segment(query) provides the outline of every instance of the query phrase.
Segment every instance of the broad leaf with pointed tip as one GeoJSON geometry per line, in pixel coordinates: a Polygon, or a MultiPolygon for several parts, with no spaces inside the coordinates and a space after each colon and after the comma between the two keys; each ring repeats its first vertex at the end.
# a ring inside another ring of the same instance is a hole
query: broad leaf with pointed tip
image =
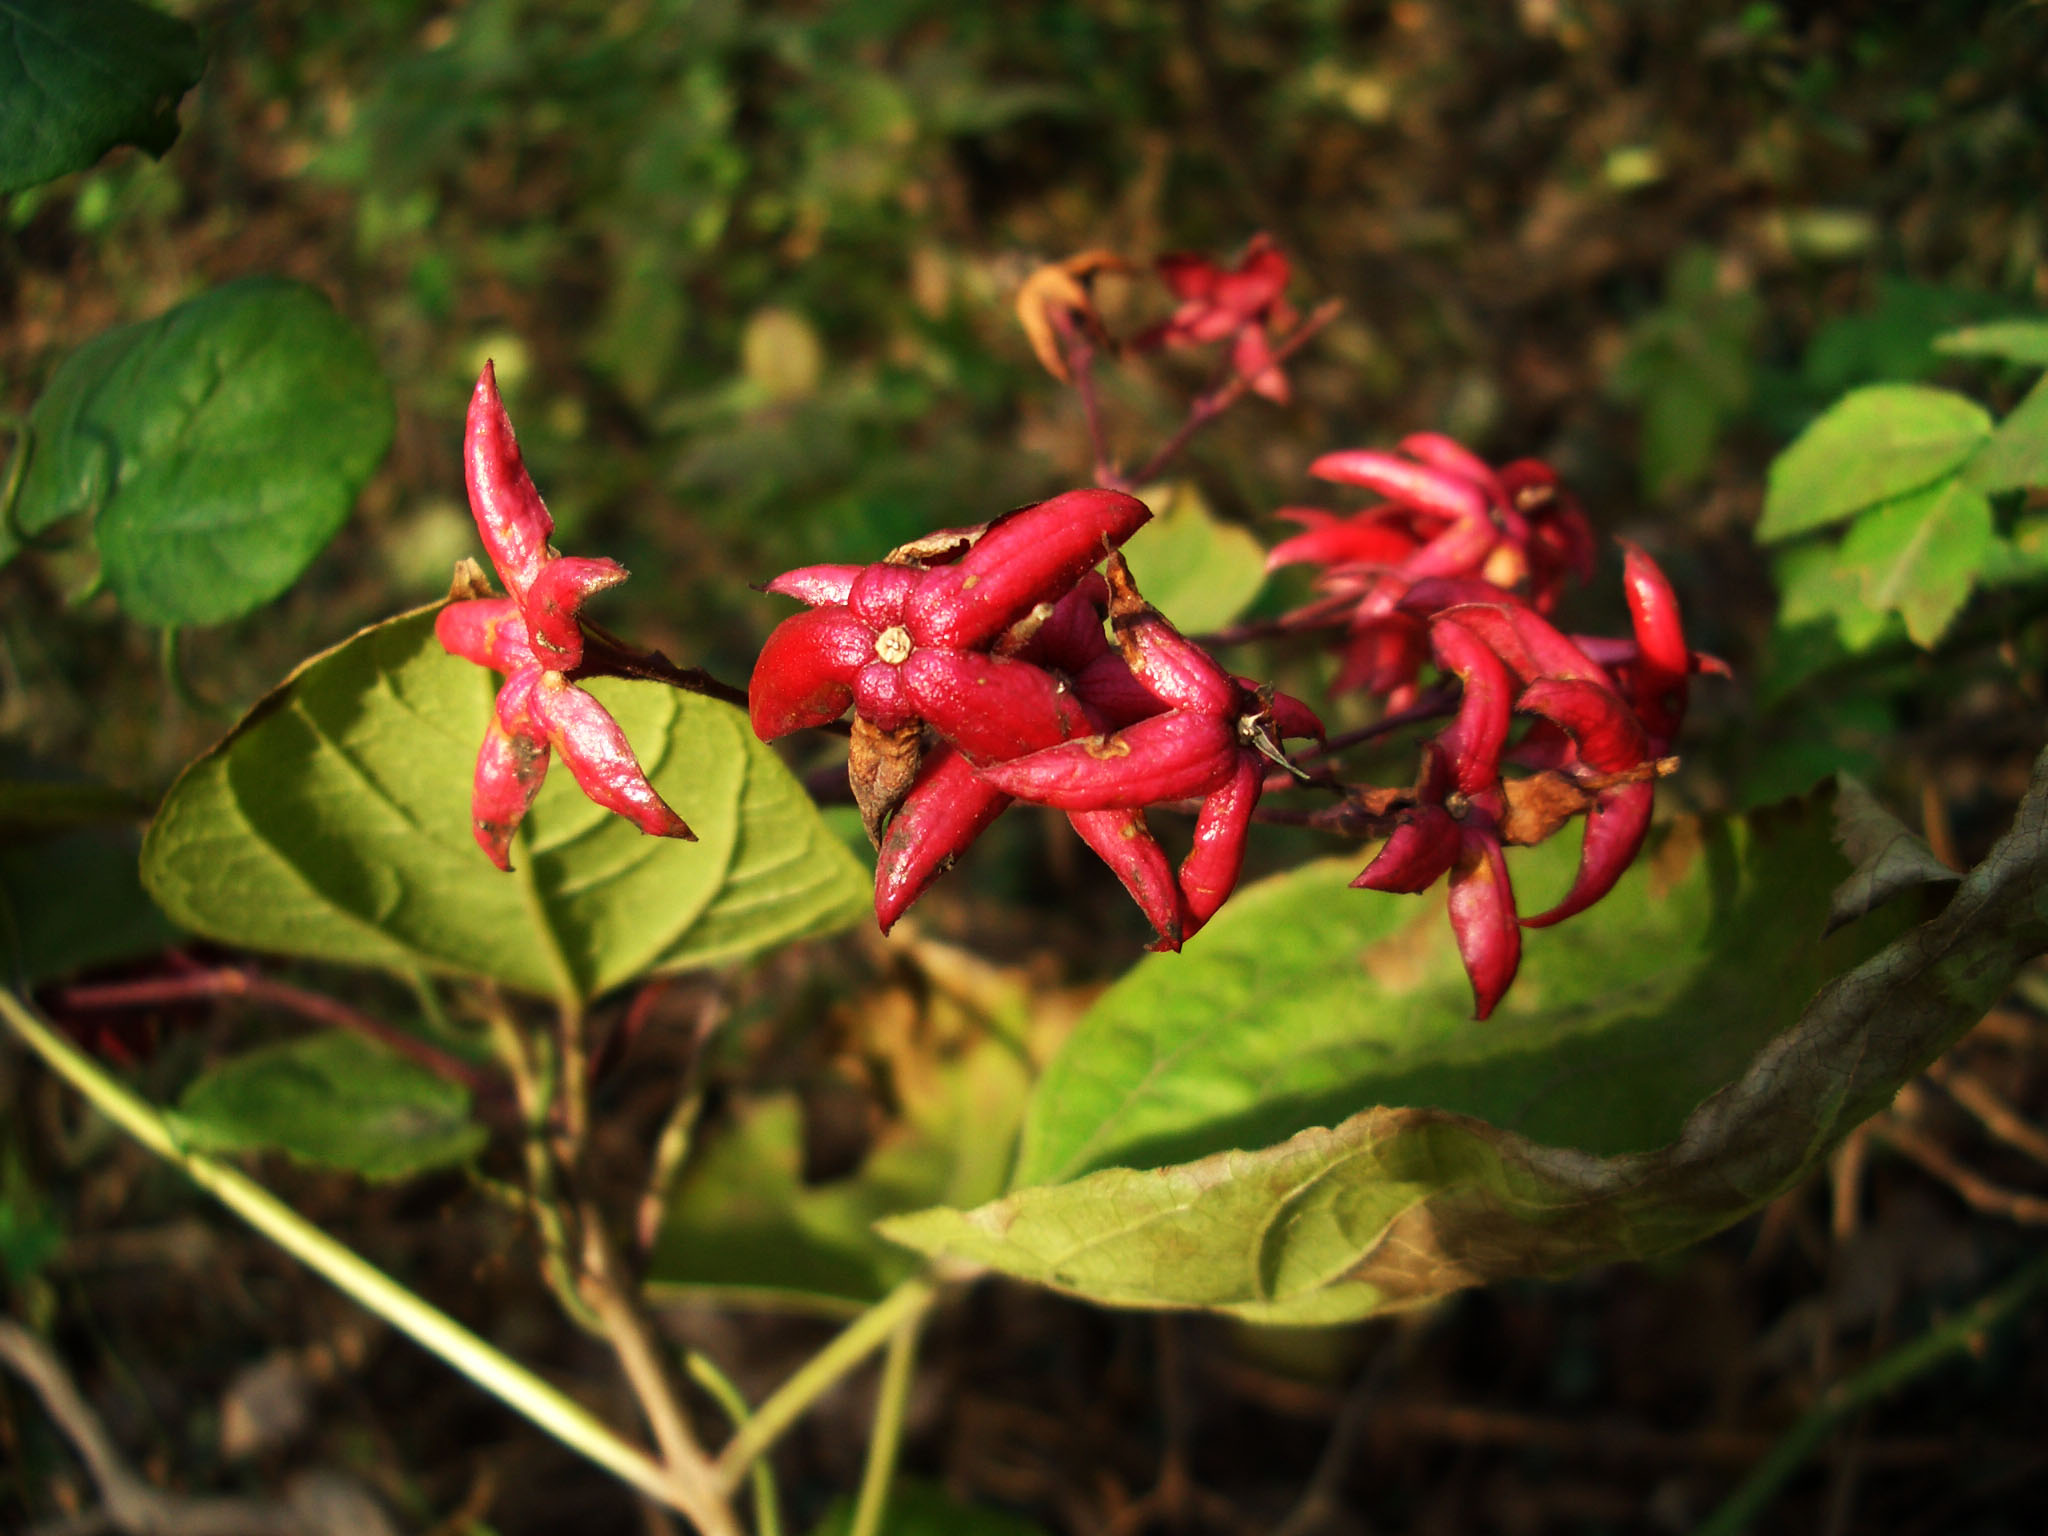
{"type": "MultiPolygon", "coordinates": [[[[1606,903],[1573,923],[1532,937],[1518,984],[1491,1022],[1475,1025],[1440,910],[1392,897],[1357,902],[1342,887],[1356,860],[1319,864],[1242,892],[1178,962],[1147,961],[1103,998],[1047,1074],[1028,1120],[1018,1190],[987,1207],[917,1213],[882,1224],[894,1239],[1113,1305],[1215,1308],[1262,1321],[1315,1322],[1359,1317],[1473,1284],[1670,1251],[1730,1223],[1786,1188],[1981,1015],[2022,961],[2048,946],[2048,757],[2012,830],[1937,917],[1885,943],[1911,917],[1903,902],[1822,940],[1833,885],[1848,873],[1818,808],[1671,826],[1606,903]]],[[[1571,851],[1547,846],[1515,867],[1527,905],[1570,873],[1571,851]]]]}
{"type": "Polygon", "coordinates": [[[1771,542],[1830,525],[1864,508],[1921,489],[1960,467],[1992,433],[1991,417],[1978,403],[1951,391],[1915,384],[1877,384],[1850,392],[1814,421],[1771,464],[1763,514],[1755,534],[1760,541],[1771,542]]]}
{"type": "Polygon", "coordinates": [[[470,1118],[469,1092],[359,1034],[331,1030],[291,1041],[259,1047],[215,1065],[186,1087],[174,1118],[178,1131],[196,1147],[212,1150],[278,1149],[306,1162],[384,1181],[466,1161],[482,1148],[487,1132],[470,1118]]]}
{"type": "Polygon", "coordinates": [[[205,57],[192,26],[132,0],[0,0],[0,194],[14,193],[91,165],[116,144],[133,144],[159,157],[177,137],[177,103],[199,79],[205,57]]]}
{"type": "Polygon", "coordinates": [[[587,998],[644,974],[719,963],[855,922],[866,901],[861,870],[733,707],[654,684],[596,680],[589,686],[619,720],[654,785],[691,825],[699,842],[651,838],[582,798],[565,768],[555,764],[513,851],[514,874],[494,870],[470,837],[469,784],[497,679],[439,648],[428,608],[372,627],[306,663],[174,784],[144,844],[143,880],[158,902],[185,927],[237,946],[336,961],[487,977],[526,992],[587,998]]]}

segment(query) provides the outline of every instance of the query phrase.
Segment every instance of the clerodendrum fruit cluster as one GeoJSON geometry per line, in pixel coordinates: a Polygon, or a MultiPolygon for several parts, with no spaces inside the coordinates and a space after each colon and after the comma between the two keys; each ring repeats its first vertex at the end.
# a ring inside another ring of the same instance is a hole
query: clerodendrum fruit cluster
{"type": "MultiPolygon", "coordinates": [[[[1521,929],[1561,922],[1605,896],[1640,849],[1695,672],[1720,666],[1687,648],[1671,586],[1645,552],[1623,543],[1631,640],[1567,635],[1550,622],[1567,576],[1590,577],[1596,551],[1587,519],[1547,464],[1524,458],[1497,469],[1442,434],[1411,434],[1394,451],[1346,450],[1317,458],[1309,473],[1374,495],[1363,510],[1281,509],[1302,531],[1272,549],[1266,565],[1313,564],[1318,596],[1264,628],[1266,634],[1327,633],[1340,654],[1335,691],[1367,690],[1417,721],[1446,716],[1410,788],[1360,786],[1291,765],[1283,743],[1325,734],[1309,705],[1228,671],[1144,599],[1119,548],[1151,515],[1106,457],[1087,372],[1097,356],[1225,344],[1224,369],[1147,471],[1154,472],[1197,427],[1247,392],[1286,401],[1285,361],[1335,308],[1300,321],[1285,300],[1287,259],[1261,235],[1233,266],[1179,253],[1152,265],[1174,306],[1119,344],[1093,303],[1098,277],[1144,270],[1111,252],[1090,252],[1036,273],[1019,297],[1019,316],[1049,371],[1078,386],[1098,448],[1100,488],[1076,489],[980,525],[935,533],[868,565],[808,566],[766,584],[807,606],[769,635],[747,690],[752,726],[764,741],[833,724],[852,709],[848,780],[879,855],[874,904],[885,932],[1014,800],[1057,808],[1122,881],[1170,951],[1194,936],[1234,890],[1261,795],[1296,788],[1343,798],[1320,822],[1386,837],[1354,886],[1418,893],[1448,875],[1450,919],[1481,1018],[1492,1012],[1520,964],[1521,929]],[[1581,813],[1586,819],[1578,876],[1561,902],[1533,917],[1518,916],[1502,848],[1544,840],[1581,813]],[[1146,815],[1165,806],[1194,815],[1193,849],[1175,871],[1146,815]]],[[[573,679],[606,666],[586,656],[580,604],[626,575],[613,561],[559,556],[487,366],[471,404],[466,455],[471,506],[508,597],[474,597],[443,609],[436,630],[447,650],[507,674],[476,768],[475,837],[500,868],[552,752],[561,754],[587,795],[655,835],[691,836],[647,782],[615,722],[573,679]]]]}

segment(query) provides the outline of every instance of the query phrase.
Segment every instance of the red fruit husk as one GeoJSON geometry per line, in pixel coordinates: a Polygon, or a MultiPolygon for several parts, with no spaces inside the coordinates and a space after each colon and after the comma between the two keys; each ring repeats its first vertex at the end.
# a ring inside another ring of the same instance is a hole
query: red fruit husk
{"type": "Polygon", "coordinates": [[[980,771],[989,782],[1015,797],[1071,811],[1129,808],[1209,795],[1226,783],[1237,765],[1238,748],[1234,723],[1211,715],[1172,710],[1107,735],[1090,735],[1008,761],[984,765],[980,771]]]}
{"type": "Polygon", "coordinates": [[[1469,821],[1460,827],[1460,846],[1450,884],[1448,908],[1455,939],[1474,992],[1476,1019],[1486,1020],[1511,983],[1520,963],[1521,941],[1511,885],[1501,847],[1489,829],[1469,821]]]}
{"type": "Polygon", "coordinates": [[[1539,928],[1554,925],[1588,908],[1609,893],[1633,861],[1646,836],[1653,807],[1654,783],[1647,781],[1617,786],[1600,792],[1593,808],[1587,813],[1579,867],[1571,889],[1558,904],[1540,915],[1521,919],[1521,926],[1539,928]]]}
{"type": "Polygon", "coordinates": [[[523,606],[530,644],[537,658],[551,670],[570,671],[582,663],[583,635],[577,615],[584,601],[593,594],[625,581],[629,573],[616,561],[606,558],[562,556],[546,561],[530,584],[523,606]]]}
{"type": "Polygon", "coordinates": [[[490,719],[475,766],[472,797],[472,831],[476,842],[500,871],[510,871],[509,845],[541,786],[548,768],[549,750],[545,742],[508,732],[495,715],[490,719]]]}
{"type": "Polygon", "coordinates": [[[1490,787],[1499,776],[1499,758],[1510,726],[1512,684],[1505,666],[1477,634],[1451,618],[1440,618],[1430,626],[1431,647],[1439,667],[1458,676],[1463,686],[1458,715],[1439,736],[1439,745],[1450,759],[1458,788],[1469,795],[1490,787]]]}
{"type": "Polygon", "coordinates": [[[1179,884],[1185,909],[1184,938],[1192,938],[1232,894],[1241,874],[1251,819],[1261,794],[1266,762],[1256,753],[1241,750],[1229,780],[1205,799],[1194,830],[1193,847],[1179,869],[1179,884]]]}
{"type": "Polygon", "coordinates": [[[1073,829],[1116,875],[1155,929],[1154,951],[1177,952],[1189,930],[1181,910],[1180,895],[1169,860],[1152,835],[1141,810],[1106,810],[1068,813],[1073,829]]]}
{"type": "Polygon", "coordinates": [[[468,413],[465,443],[465,476],[471,508],[494,567],[512,595],[522,601],[547,557],[553,522],[527,471],[495,381],[494,364],[487,362],[474,390],[468,413]]]}
{"type": "Polygon", "coordinates": [[[832,605],[793,615],[772,631],[757,660],[749,684],[749,712],[754,731],[762,741],[771,741],[799,729],[824,725],[838,718],[853,701],[853,683],[861,667],[875,659],[875,634],[846,608],[832,605]]]}
{"type": "Polygon", "coordinates": [[[899,918],[1009,804],[1010,798],[982,780],[964,756],[943,743],[925,754],[917,781],[885,833],[878,854],[875,888],[875,913],[882,932],[887,934],[899,918]]]}
{"type": "Polygon", "coordinates": [[[978,762],[1007,760],[1038,751],[1095,729],[1076,693],[1043,669],[1024,661],[943,649],[918,649],[898,669],[915,713],[947,740],[978,762]]]}
{"type": "Polygon", "coordinates": [[[1616,773],[1643,763],[1648,755],[1644,728],[1624,702],[1608,690],[1579,680],[1539,678],[1525,689],[1515,703],[1516,710],[1540,716],[1564,730],[1575,744],[1578,761],[1597,773],[1616,773]]]}
{"type": "Polygon", "coordinates": [[[787,571],[765,584],[762,591],[792,597],[812,607],[847,604],[854,580],[867,568],[855,565],[816,565],[787,571]]]}
{"type": "Polygon", "coordinates": [[[474,599],[447,604],[435,617],[436,638],[447,653],[505,674],[537,664],[527,637],[526,625],[516,601],[508,597],[474,599]]]}
{"type": "Polygon", "coordinates": [[[649,835],[695,840],[695,834],[650,785],[624,734],[608,711],[589,693],[565,682],[558,673],[547,673],[533,690],[531,707],[552,745],[587,797],[600,806],[625,817],[649,835]]]}

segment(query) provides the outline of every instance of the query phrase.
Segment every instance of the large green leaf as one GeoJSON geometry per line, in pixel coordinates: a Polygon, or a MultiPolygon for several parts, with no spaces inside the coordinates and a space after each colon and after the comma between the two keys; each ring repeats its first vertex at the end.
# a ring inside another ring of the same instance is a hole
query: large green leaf
{"type": "Polygon", "coordinates": [[[189,928],[244,947],[345,962],[486,976],[531,993],[593,995],[644,973],[712,964],[853,922],[863,903],[861,871],[733,707],[652,684],[597,680],[590,687],[620,721],[654,784],[697,832],[698,843],[650,838],[584,799],[556,764],[514,849],[515,874],[498,873],[470,840],[468,790],[496,679],[439,649],[430,608],[373,627],[305,664],[174,785],[144,845],[144,882],[163,907],[189,928]]]}
{"type": "Polygon", "coordinates": [[[1141,497],[1155,514],[1124,546],[1134,577],[1148,600],[1184,632],[1194,634],[1222,628],[1238,617],[1257,595],[1265,579],[1265,549],[1246,528],[1217,519],[1193,481],[1146,488],[1141,497]]]}
{"type": "Polygon", "coordinates": [[[108,149],[126,142],[160,156],[177,137],[177,103],[199,79],[205,57],[193,27],[131,0],[0,0],[0,194],[17,192],[95,163],[108,149]]]}
{"type": "Polygon", "coordinates": [[[1968,326],[1949,331],[1935,338],[1933,345],[1936,351],[1950,355],[1997,358],[2025,365],[2048,367],[2048,318],[2014,318],[1968,326]]]}
{"type": "Polygon", "coordinates": [[[1992,435],[1967,464],[1964,477],[1975,488],[1990,493],[2048,485],[2048,376],[2044,376],[1999,424],[1992,435]]]}
{"type": "Polygon", "coordinates": [[[698,1153],[667,1214],[650,1264],[649,1283],[658,1292],[689,1292],[841,1312],[873,1302],[920,1266],[915,1256],[875,1235],[875,1221],[936,1203],[973,1206],[1002,1191],[1028,1086],[1027,1070],[1012,1048],[986,1037],[955,1058],[936,1065],[921,1083],[898,1084],[903,1113],[854,1174],[812,1186],[803,1182],[803,1113],[795,1096],[779,1094],[736,1105],[732,1123],[698,1153]]]}
{"type": "Polygon", "coordinates": [[[168,625],[212,624],[238,617],[283,592],[332,538],[391,440],[394,417],[389,387],[366,343],[311,287],[281,279],[252,278],[228,284],[148,321],[97,337],[62,366],[30,417],[29,466],[15,514],[23,532],[35,533],[74,513],[91,513],[106,580],[124,609],[145,622],[168,625]]]}
{"type": "Polygon", "coordinates": [[[1856,519],[1834,557],[1842,571],[1855,582],[1864,601],[1876,612],[1898,611],[1916,645],[1932,649],[1967,600],[1980,570],[1991,556],[1996,535],[1991,506],[1984,493],[1955,476],[1872,509],[1856,519]]]}
{"type": "Polygon", "coordinates": [[[1852,391],[1811,424],[1771,465],[1764,510],[1755,535],[1760,541],[1775,541],[1826,526],[1873,504],[1920,489],[1960,466],[1991,433],[1991,418],[1979,404],[1953,392],[1915,384],[1880,384],[1852,391]]]}
{"type": "Polygon", "coordinates": [[[174,1119],[181,1134],[197,1148],[209,1150],[281,1149],[302,1161],[358,1173],[373,1179],[393,1179],[467,1160],[485,1144],[486,1130],[471,1119],[468,1091],[358,1034],[334,1030],[259,1048],[220,1063],[187,1086],[174,1119]]]}
{"type": "Polygon", "coordinates": [[[973,1211],[935,1210],[883,1223],[895,1239],[1114,1305],[1211,1307],[1270,1322],[1352,1318],[1476,1283],[1670,1251],[1729,1223],[1786,1188],[1982,1014],[2023,959],[2048,947],[2048,756],[2013,828],[1940,915],[1857,962],[1902,917],[1883,913],[1823,940],[1830,886],[1847,871],[1815,816],[1775,812],[1740,822],[1676,825],[1598,911],[1531,939],[1523,977],[1490,1024],[1471,1024],[1439,911],[1387,918],[1340,887],[1354,861],[1312,867],[1244,892],[1177,967],[1149,960],[1105,997],[1048,1076],[1030,1118],[1020,1184],[1058,1178],[973,1211]]]}

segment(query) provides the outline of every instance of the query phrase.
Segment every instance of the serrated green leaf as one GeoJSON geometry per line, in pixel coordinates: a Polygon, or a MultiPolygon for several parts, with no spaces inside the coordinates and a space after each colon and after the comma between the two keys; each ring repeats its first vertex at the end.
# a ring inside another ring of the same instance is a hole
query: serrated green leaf
{"type": "Polygon", "coordinates": [[[430,608],[370,628],[303,666],[175,784],[144,844],[144,882],[162,906],[190,929],[248,948],[389,968],[482,975],[527,992],[592,996],[648,972],[714,963],[854,921],[866,901],[859,867],[814,816],[791,803],[788,773],[733,707],[652,684],[597,679],[590,685],[632,740],[651,781],[697,832],[698,843],[650,838],[584,799],[559,765],[549,776],[514,850],[515,874],[498,873],[476,848],[469,833],[469,782],[497,679],[439,649],[430,608]]]}
{"type": "Polygon", "coordinates": [[[1991,493],[2048,485],[2048,374],[2043,377],[1997,427],[1990,438],[1965,466],[1964,479],[1980,491],[1991,493]]]}
{"type": "MultiPolygon", "coordinates": [[[[1014,1515],[959,1502],[938,1487],[902,1478],[890,1490],[885,1528],[889,1536],[1044,1536],[1044,1528],[1014,1515]]],[[[811,1536],[851,1536],[856,1508],[854,1500],[842,1497],[811,1532],[811,1536]]]]}
{"type": "Polygon", "coordinates": [[[1922,648],[1933,648],[1968,598],[1980,568],[1990,556],[1996,535],[1989,501],[1983,493],[1954,477],[1865,512],[1851,526],[1836,557],[1845,576],[1854,580],[1864,601],[1876,612],[1896,611],[1903,617],[1909,636],[1922,648]]]}
{"type": "Polygon", "coordinates": [[[1217,519],[1193,481],[1145,488],[1140,496],[1155,514],[1124,546],[1134,577],[1147,599],[1184,632],[1192,635],[1220,629],[1242,615],[1265,583],[1264,548],[1246,528],[1217,519]]]}
{"type": "Polygon", "coordinates": [[[1851,392],[1810,425],[1771,465],[1763,515],[1755,534],[1760,541],[1772,542],[1829,525],[1869,506],[1912,492],[1950,473],[1971,456],[1991,433],[1991,419],[1982,406],[1954,392],[1913,384],[1879,384],[1851,392]]]}
{"type": "Polygon", "coordinates": [[[1028,1085],[1027,1070],[1009,1047],[984,1038],[904,1092],[903,1113],[856,1173],[815,1186],[804,1184],[802,1111],[794,1095],[777,1094],[738,1105],[729,1126],[698,1153],[664,1220],[648,1271],[655,1292],[690,1292],[833,1311],[851,1310],[878,1299],[919,1267],[917,1259],[873,1232],[876,1220],[940,1202],[972,1206],[1001,1193],[1028,1085]]]}
{"type": "Polygon", "coordinates": [[[214,624],[239,616],[282,593],[331,539],[390,443],[395,415],[389,388],[365,342],[314,289],[282,279],[252,278],[225,285],[149,321],[98,337],[62,366],[30,417],[31,460],[15,515],[21,530],[31,534],[75,513],[91,512],[106,581],[125,611],[144,622],[166,625],[214,624]]]}
{"type": "MultiPolygon", "coordinates": [[[[1314,866],[1243,892],[1175,966],[1147,961],[1105,996],[1048,1073],[1030,1114],[1017,1191],[977,1211],[937,1210],[883,1222],[885,1234],[927,1253],[952,1255],[1111,1305],[1211,1307],[1261,1321],[1336,1322],[1466,1286],[1670,1251],[1727,1224],[1786,1188],[1980,1014],[2022,959],[2048,946],[2048,923],[2033,900],[2048,865],[2048,756],[2013,831],[1938,918],[1869,956],[1906,918],[1889,910],[1824,940],[1818,936],[1845,861],[1830,849],[1821,807],[1670,828],[1609,901],[1570,924],[1531,936],[1521,979],[1492,1021],[1476,1025],[1441,910],[1359,911],[1342,886],[1356,860],[1314,866]]],[[[1568,876],[1569,848],[1516,864],[1517,883],[1568,876]]]]}
{"type": "Polygon", "coordinates": [[[466,1161],[484,1146],[486,1130],[471,1119],[468,1091],[354,1032],[332,1030],[243,1053],[209,1069],[185,1089],[173,1123],[194,1147],[205,1150],[281,1150],[304,1162],[387,1181],[466,1161]]]}
{"type": "Polygon", "coordinates": [[[1936,337],[1933,343],[1935,350],[1949,355],[1998,358],[2025,365],[2048,367],[2048,319],[2016,318],[1963,327],[1936,337]]]}
{"type": "Polygon", "coordinates": [[[205,61],[197,33],[188,24],[130,0],[0,0],[0,194],[14,193],[89,166],[117,144],[133,144],[159,157],[177,137],[177,103],[199,79],[205,61]]]}

